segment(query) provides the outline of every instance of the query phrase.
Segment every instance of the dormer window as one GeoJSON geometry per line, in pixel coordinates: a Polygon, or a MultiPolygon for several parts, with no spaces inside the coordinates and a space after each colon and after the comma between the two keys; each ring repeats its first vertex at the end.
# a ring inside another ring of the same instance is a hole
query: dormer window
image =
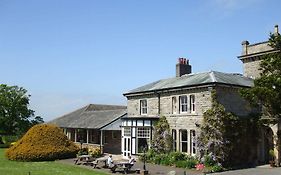
{"type": "Polygon", "coordinates": [[[180,96],[179,98],[180,108],[180,113],[186,113],[188,110],[188,104],[187,97],[185,94],[184,96],[180,96]]]}
{"type": "Polygon", "coordinates": [[[142,115],[146,115],[147,113],[147,100],[140,100],[140,114],[142,115]]]}

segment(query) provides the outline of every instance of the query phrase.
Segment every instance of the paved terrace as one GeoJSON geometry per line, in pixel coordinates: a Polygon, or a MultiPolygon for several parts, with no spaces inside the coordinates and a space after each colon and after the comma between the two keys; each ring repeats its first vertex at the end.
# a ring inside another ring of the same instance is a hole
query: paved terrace
{"type": "MultiPolygon", "coordinates": [[[[281,167],[277,168],[272,168],[268,166],[270,165],[264,165],[266,166],[261,166],[254,168],[243,169],[231,171],[228,171],[220,173],[210,173],[210,175],[281,175],[281,167]]],[[[186,169],[167,166],[164,166],[147,163],[146,165],[146,169],[148,170],[150,175],[167,175],[169,172],[174,171],[176,172],[176,175],[184,175],[184,172],[186,172],[186,175],[203,175],[203,173],[199,171],[186,169]]],[[[90,166],[80,165],[75,165],[74,163],[74,159],[66,159],[64,160],[59,160],[60,162],[68,164],[72,164],[74,166],[78,166],[90,169],[94,168],[90,166]]],[[[103,164],[102,162],[93,170],[109,173],[107,174],[112,174],[110,170],[106,168],[101,168],[103,164]]],[[[133,167],[132,169],[142,169],[143,167],[143,163],[139,161],[137,161],[133,167]]],[[[113,160],[116,161],[125,161],[118,155],[113,155],[113,160]]],[[[113,174],[122,174],[124,173],[117,172],[113,174]]],[[[132,174],[137,174],[135,173],[129,173],[132,174]]]]}

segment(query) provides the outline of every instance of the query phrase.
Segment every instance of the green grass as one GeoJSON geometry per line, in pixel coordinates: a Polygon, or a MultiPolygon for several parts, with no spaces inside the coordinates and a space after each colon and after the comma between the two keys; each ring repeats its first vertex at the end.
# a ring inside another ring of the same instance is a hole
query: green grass
{"type": "Polygon", "coordinates": [[[31,175],[106,175],[106,173],[99,172],[92,170],[87,169],[77,166],[65,164],[58,162],[54,161],[36,162],[23,162],[11,161],[7,159],[4,155],[5,149],[0,148],[0,174],[7,175],[29,175],[29,171],[31,175]]]}

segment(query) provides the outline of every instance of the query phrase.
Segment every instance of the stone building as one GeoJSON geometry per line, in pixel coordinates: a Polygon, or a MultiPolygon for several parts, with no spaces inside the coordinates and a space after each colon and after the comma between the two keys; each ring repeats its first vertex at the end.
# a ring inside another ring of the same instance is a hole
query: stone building
{"type": "Polygon", "coordinates": [[[252,111],[247,102],[240,97],[238,90],[242,87],[250,88],[253,84],[252,79],[239,74],[225,73],[214,71],[199,73],[191,73],[191,68],[188,59],[180,58],[176,66],[176,77],[165,79],[154,82],[132,90],[124,94],[127,99],[127,107],[128,113],[127,117],[123,118],[122,127],[122,150],[123,156],[127,156],[141,153],[143,147],[149,147],[153,132],[152,127],[154,122],[158,120],[160,116],[165,116],[169,123],[173,138],[173,150],[183,152],[192,155],[196,155],[196,144],[194,139],[199,131],[198,125],[202,122],[203,114],[206,110],[211,108],[212,103],[211,92],[214,88],[217,91],[218,101],[225,106],[226,110],[234,113],[240,116],[246,116],[252,111]]]}
{"type": "MultiPolygon", "coordinates": [[[[249,77],[254,79],[260,77],[261,70],[258,68],[260,68],[260,64],[263,57],[265,55],[272,53],[278,52],[278,51],[269,46],[269,42],[267,41],[251,44],[247,41],[243,41],[242,44],[242,51],[241,56],[237,57],[242,61],[243,65],[244,76],[249,77]]],[[[279,166],[280,160],[280,152],[278,148],[273,146],[277,144],[277,140],[273,138],[279,138],[279,140],[281,140],[280,135],[276,134],[281,130],[281,124],[280,120],[279,123],[272,125],[265,126],[261,129],[259,139],[259,143],[257,147],[257,158],[258,162],[263,163],[267,163],[270,158],[269,151],[269,150],[274,149],[275,154],[277,161],[278,166],[279,166]]],[[[273,34],[276,35],[280,35],[278,27],[278,25],[275,25],[273,34]]],[[[262,120],[268,118],[268,116],[262,116],[262,120]]]]}
{"type": "MultiPolygon", "coordinates": [[[[242,51],[241,56],[238,56],[238,58],[242,61],[243,65],[243,71],[244,71],[243,75],[254,79],[258,77],[261,72],[259,69],[259,66],[263,55],[276,52],[273,48],[268,45],[270,43],[267,41],[251,44],[250,45],[249,41],[243,41],[242,44],[242,51]]],[[[274,35],[278,35],[279,33],[278,26],[277,24],[274,28],[274,35]]]]}
{"type": "MultiPolygon", "coordinates": [[[[203,114],[206,110],[210,109],[212,104],[211,91],[216,89],[218,101],[225,107],[227,111],[242,117],[248,115],[253,112],[253,108],[241,97],[238,91],[241,88],[251,88],[253,85],[253,79],[259,77],[259,65],[264,54],[272,53],[276,51],[268,45],[268,42],[264,42],[252,44],[245,40],[242,44],[242,54],[238,58],[243,62],[244,74],[237,74],[218,72],[214,71],[199,73],[191,73],[191,66],[188,59],[180,58],[176,68],[176,77],[156,81],[124,93],[124,95],[127,99],[127,106],[128,112],[127,116],[122,119],[122,152],[123,156],[135,155],[142,152],[143,147],[150,147],[150,142],[152,139],[154,122],[158,120],[160,116],[165,116],[170,124],[173,140],[173,149],[176,151],[184,152],[190,155],[196,155],[196,144],[194,139],[200,131],[198,127],[201,123],[203,118],[203,114]]],[[[275,126],[274,131],[265,128],[260,132],[259,145],[252,145],[255,150],[253,154],[254,158],[258,164],[267,163],[270,158],[268,152],[273,146],[273,135],[279,128],[275,126]]],[[[274,34],[278,34],[278,25],[274,29],[274,34]]]]}

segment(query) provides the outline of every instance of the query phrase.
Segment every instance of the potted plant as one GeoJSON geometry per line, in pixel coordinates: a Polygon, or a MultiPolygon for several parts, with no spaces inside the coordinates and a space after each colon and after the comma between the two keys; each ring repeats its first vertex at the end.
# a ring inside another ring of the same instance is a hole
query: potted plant
{"type": "Polygon", "coordinates": [[[270,151],[269,149],[269,154],[271,158],[271,160],[269,162],[271,167],[275,167],[275,156],[274,151],[272,148],[270,151]]]}

